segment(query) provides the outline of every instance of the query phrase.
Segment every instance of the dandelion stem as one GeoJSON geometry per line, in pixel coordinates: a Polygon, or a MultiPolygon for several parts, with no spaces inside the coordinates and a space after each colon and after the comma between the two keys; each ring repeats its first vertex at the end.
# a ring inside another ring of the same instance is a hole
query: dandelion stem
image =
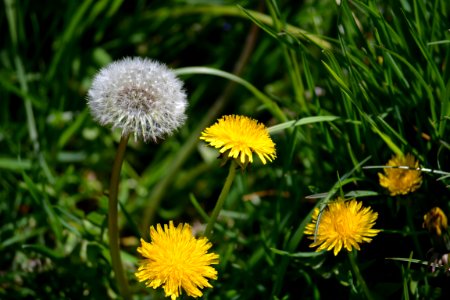
{"type": "Polygon", "coordinates": [[[120,174],[126,148],[129,137],[129,135],[123,135],[119,143],[112,170],[109,193],[108,223],[109,245],[112,265],[119,289],[121,294],[124,299],[131,299],[129,292],[128,283],[125,276],[120,255],[118,219],[118,193],[120,178],[120,174]]]}
{"type": "Polygon", "coordinates": [[[223,187],[211,216],[208,222],[207,226],[205,230],[204,235],[206,237],[210,240],[210,239],[214,225],[221,210],[228,194],[236,173],[236,164],[233,159],[231,162],[228,175],[226,179],[223,187]]]}
{"type": "Polygon", "coordinates": [[[406,200],[406,206],[405,204],[407,217],[408,230],[412,235],[413,242],[417,252],[420,256],[421,257],[423,257],[422,249],[417,234],[413,234],[416,232],[414,224],[413,216],[414,214],[412,210],[412,204],[413,206],[411,199],[408,197],[406,200]]]}
{"type": "Polygon", "coordinates": [[[348,252],[348,255],[351,267],[354,274],[365,296],[367,300],[372,300],[373,298],[370,291],[367,286],[365,281],[361,274],[358,266],[356,261],[354,251],[350,251],[352,252],[348,252]]]}

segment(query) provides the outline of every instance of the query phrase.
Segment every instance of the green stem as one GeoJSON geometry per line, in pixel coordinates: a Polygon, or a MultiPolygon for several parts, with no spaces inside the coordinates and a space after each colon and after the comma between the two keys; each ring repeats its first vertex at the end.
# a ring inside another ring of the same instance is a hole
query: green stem
{"type": "Polygon", "coordinates": [[[355,256],[353,251],[349,252],[348,253],[349,260],[352,268],[353,273],[357,280],[362,290],[362,291],[368,300],[372,300],[373,298],[370,291],[367,286],[365,281],[361,274],[358,266],[356,262],[355,256]]]}
{"type": "Polygon", "coordinates": [[[407,218],[408,230],[411,234],[415,248],[417,252],[420,257],[424,257],[423,256],[421,245],[418,238],[417,233],[415,229],[413,217],[414,214],[412,210],[412,202],[410,198],[408,197],[405,202],[407,218]]]}
{"type": "Polygon", "coordinates": [[[223,187],[211,216],[206,227],[204,234],[204,236],[210,239],[214,225],[221,210],[229,192],[230,188],[235,176],[236,172],[236,164],[234,160],[231,160],[231,162],[228,175],[226,179],[223,187]]]}
{"type": "Polygon", "coordinates": [[[129,135],[122,135],[115,158],[112,170],[109,193],[108,223],[109,245],[112,265],[119,289],[120,293],[124,299],[131,299],[131,296],[129,292],[128,283],[125,276],[120,255],[119,233],[118,224],[118,193],[120,178],[120,174],[125,152],[129,137],[129,135]]]}

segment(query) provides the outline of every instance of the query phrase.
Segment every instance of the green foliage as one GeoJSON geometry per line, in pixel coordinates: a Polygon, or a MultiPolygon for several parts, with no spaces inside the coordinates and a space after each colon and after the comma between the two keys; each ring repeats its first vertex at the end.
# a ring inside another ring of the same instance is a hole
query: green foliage
{"type": "Polygon", "coordinates": [[[379,185],[377,171],[362,166],[384,165],[393,154],[412,153],[425,168],[450,172],[450,67],[450,5],[447,0],[379,1],[277,1],[245,2],[217,1],[66,1],[52,2],[4,0],[4,9],[0,10],[1,39],[0,51],[0,299],[116,299],[118,291],[112,275],[107,239],[107,190],[111,167],[120,135],[94,123],[86,107],[86,93],[95,72],[109,62],[127,56],[143,56],[166,62],[184,81],[189,98],[188,121],[174,136],[159,144],[129,143],[119,191],[121,244],[124,266],[136,299],[163,298],[163,293],[138,283],[133,274],[140,258],[136,251],[140,237],[148,241],[149,224],[189,222],[194,228],[211,214],[228,170],[219,166],[216,150],[206,148],[199,140],[200,131],[224,114],[244,114],[266,123],[277,146],[277,159],[268,165],[255,164],[245,172],[238,172],[211,240],[220,259],[218,280],[212,282],[214,289],[204,289],[205,299],[333,299],[339,294],[355,300],[365,296],[344,250],[336,258],[331,252],[315,253],[302,233],[314,207],[323,207],[336,196],[356,197],[379,214],[376,227],[383,230],[370,243],[362,245],[355,260],[374,299],[437,299],[450,294],[443,270],[432,272],[423,262],[429,261],[430,237],[422,227],[423,215],[436,205],[449,214],[449,177],[424,172],[422,186],[415,194],[392,197],[379,185]]]}

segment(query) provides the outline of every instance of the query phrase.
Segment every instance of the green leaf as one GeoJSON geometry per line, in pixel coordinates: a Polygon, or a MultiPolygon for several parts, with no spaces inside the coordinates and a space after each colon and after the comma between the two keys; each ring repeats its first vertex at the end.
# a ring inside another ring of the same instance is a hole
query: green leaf
{"type": "Polygon", "coordinates": [[[380,194],[377,192],[366,190],[354,190],[356,191],[351,191],[345,194],[344,196],[350,198],[366,197],[373,196],[377,196],[380,194]]]}
{"type": "Polygon", "coordinates": [[[63,149],[66,144],[75,133],[81,129],[86,119],[89,114],[88,109],[84,109],[82,113],[78,115],[74,122],[65,130],[64,131],[60,136],[57,143],[59,149],[63,149]]]}
{"type": "Polygon", "coordinates": [[[288,128],[292,128],[298,126],[316,123],[323,122],[331,122],[336,120],[340,118],[341,117],[335,116],[315,116],[311,117],[306,117],[298,120],[294,120],[275,125],[268,128],[268,130],[270,134],[274,134],[279,132],[288,128]]]}
{"type": "Polygon", "coordinates": [[[38,253],[55,261],[65,258],[63,253],[46,247],[42,245],[36,244],[27,244],[22,246],[22,249],[29,251],[32,251],[38,253]]]}
{"type": "Polygon", "coordinates": [[[49,201],[46,193],[41,193],[35,184],[29,176],[24,173],[22,173],[23,178],[28,189],[32,197],[38,205],[41,205],[47,216],[48,222],[54,233],[58,242],[62,241],[62,226],[58,216],[55,212],[53,207],[49,201]]]}
{"type": "Polygon", "coordinates": [[[287,121],[287,118],[277,104],[271,99],[259,90],[253,85],[249,82],[231,73],[216,69],[207,67],[187,67],[185,68],[181,68],[174,70],[175,74],[179,75],[196,74],[204,74],[216,76],[228,79],[242,85],[246,88],[258,99],[262,102],[269,111],[281,121],[287,121]]]}
{"type": "Polygon", "coordinates": [[[0,157],[0,169],[5,169],[19,172],[30,169],[32,165],[30,160],[26,159],[18,159],[7,157],[0,157]]]}
{"type": "Polygon", "coordinates": [[[279,250],[274,248],[270,248],[270,250],[276,254],[284,256],[287,256],[297,258],[308,258],[317,257],[322,255],[326,252],[325,251],[315,252],[300,252],[292,253],[287,251],[279,250]]]}

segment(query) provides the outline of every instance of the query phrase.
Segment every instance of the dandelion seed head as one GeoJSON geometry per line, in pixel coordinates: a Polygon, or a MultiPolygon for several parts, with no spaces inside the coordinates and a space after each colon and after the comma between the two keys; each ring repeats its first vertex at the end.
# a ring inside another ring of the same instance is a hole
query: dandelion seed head
{"type": "Polygon", "coordinates": [[[170,69],[163,64],[149,59],[136,57],[137,58],[126,58],[112,63],[101,69],[94,78],[91,87],[88,92],[88,105],[95,120],[102,125],[109,125],[122,131],[122,135],[133,134],[136,139],[151,140],[156,141],[170,135],[186,121],[185,111],[187,106],[186,94],[183,89],[183,84],[170,69]]]}

